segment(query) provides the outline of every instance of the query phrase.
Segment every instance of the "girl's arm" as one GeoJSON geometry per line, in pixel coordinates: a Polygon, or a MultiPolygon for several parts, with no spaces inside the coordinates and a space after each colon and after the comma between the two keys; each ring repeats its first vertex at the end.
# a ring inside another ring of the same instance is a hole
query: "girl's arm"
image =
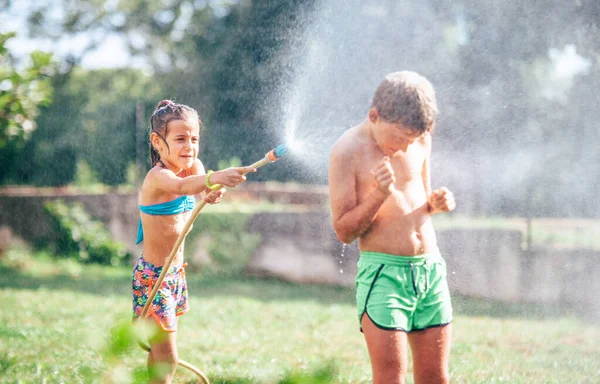
{"type": "MultiPolygon", "coordinates": [[[[193,174],[183,178],[176,175],[170,170],[160,167],[156,167],[149,172],[149,176],[147,180],[147,186],[152,189],[160,190],[171,194],[180,195],[197,195],[207,190],[206,181],[207,174],[193,174]]],[[[209,179],[212,185],[220,184],[226,187],[235,187],[246,180],[245,173],[254,172],[257,170],[252,167],[233,167],[223,170],[214,172],[209,179]]],[[[203,165],[200,169],[201,163],[199,161],[192,167],[198,167],[195,172],[203,171],[203,165]]]]}
{"type": "MultiPolygon", "coordinates": [[[[200,198],[204,200],[207,204],[215,204],[219,203],[222,199],[225,192],[226,192],[226,188],[221,188],[213,191],[206,188],[205,191],[196,196],[196,198],[200,198]]],[[[187,176],[196,175],[205,175],[206,173],[205,169],[202,163],[199,159],[196,159],[193,166],[187,171],[187,176]]]]}
{"type": "MultiPolygon", "coordinates": [[[[183,177],[187,177],[197,175],[205,175],[206,173],[204,166],[200,159],[196,158],[194,163],[190,169],[184,171],[185,174],[181,176],[183,177]]],[[[203,198],[210,193],[210,189],[209,191],[207,187],[205,190],[195,196],[198,198],[198,197],[203,198]]]]}
{"type": "Polygon", "coordinates": [[[200,159],[196,158],[194,163],[190,169],[187,172],[186,176],[197,175],[205,175],[206,173],[205,169],[202,162],[201,163],[200,159]]]}

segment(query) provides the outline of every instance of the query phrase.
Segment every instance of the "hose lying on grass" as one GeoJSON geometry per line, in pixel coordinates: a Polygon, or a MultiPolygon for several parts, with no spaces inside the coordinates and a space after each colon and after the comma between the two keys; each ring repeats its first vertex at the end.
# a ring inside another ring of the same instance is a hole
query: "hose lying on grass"
{"type": "MultiPolygon", "coordinates": [[[[145,319],[149,310],[150,306],[154,299],[165,277],[166,273],[169,269],[173,259],[177,252],[190,228],[197,217],[206,204],[203,199],[192,211],[190,216],[183,229],[177,239],[172,249],[152,290],[148,297],[145,305],[142,311],[140,318],[145,319]]],[[[287,146],[280,145],[270,151],[260,160],[251,165],[250,167],[259,168],[265,165],[276,161],[287,153],[287,146]]],[[[203,372],[193,365],[181,359],[178,360],[179,365],[191,371],[199,377],[199,384],[210,384],[209,380],[203,372]]],[[[148,352],[152,351],[149,344],[138,338],[138,343],[140,347],[148,352]]],[[[214,189],[221,189],[222,185],[216,185],[214,189]]]]}

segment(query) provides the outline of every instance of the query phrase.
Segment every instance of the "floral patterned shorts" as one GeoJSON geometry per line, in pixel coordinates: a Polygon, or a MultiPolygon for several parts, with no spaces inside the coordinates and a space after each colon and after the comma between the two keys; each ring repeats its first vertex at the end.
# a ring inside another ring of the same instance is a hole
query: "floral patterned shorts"
{"type": "MultiPolygon", "coordinates": [[[[148,311],[146,317],[152,316],[158,323],[162,329],[168,332],[176,331],[177,327],[177,317],[187,312],[189,308],[187,290],[187,286],[184,269],[187,264],[174,267],[170,267],[148,311]]],[[[163,267],[154,265],[146,261],[140,256],[133,269],[132,289],[133,297],[133,319],[134,323],[138,320],[147,301],[148,296],[152,291],[154,284],[161,273],[163,267]]]]}

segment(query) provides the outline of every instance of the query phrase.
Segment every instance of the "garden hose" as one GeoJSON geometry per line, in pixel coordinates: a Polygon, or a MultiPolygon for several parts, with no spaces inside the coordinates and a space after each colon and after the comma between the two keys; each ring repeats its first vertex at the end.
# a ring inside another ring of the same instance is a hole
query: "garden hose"
{"type": "MultiPolygon", "coordinates": [[[[161,273],[157,279],[142,311],[140,318],[145,320],[151,304],[155,297],[178,250],[195,220],[206,204],[206,201],[202,200],[192,211],[190,216],[183,229],[179,235],[162,269],[161,273]]],[[[280,145],[270,151],[260,160],[249,166],[255,168],[259,168],[265,165],[276,161],[287,153],[287,145],[280,145]]],[[[199,377],[198,384],[210,384],[209,380],[203,372],[193,365],[183,360],[178,360],[179,365],[191,371],[199,377]]],[[[148,352],[152,351],[150,346],[139,338],[138,343],[140,347],[148,352]]],[[[219,189],[224,186],[216,184],[214,189],[219,189]]]]}

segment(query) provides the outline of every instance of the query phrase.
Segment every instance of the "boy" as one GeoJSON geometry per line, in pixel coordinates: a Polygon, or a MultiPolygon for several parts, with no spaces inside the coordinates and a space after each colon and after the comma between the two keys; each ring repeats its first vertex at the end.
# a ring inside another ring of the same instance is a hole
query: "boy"
{"type": "Polygon", "coordinates": [[[404,71],[388,74],[377,88],[366,120],[345,132],[335,143],[330,156],[329,175],[330,202],[334,229],[340,241],[350,243],[357,238],[360,251],[356,281],[358,315],[371,360],[374,384],[404,383],[408,367],[407,346],[412,348],[415,384],[447,383],[449,379],[448,364],[450,351],[452,311],[446,276],[446,265],[439,252],[431,219],[434,213],[451,211],[456,207],[452,193],[444,187],[431,191],[430,180],[431,137],[437,112],[435,93],[429,81],[416,73],[404,71]]]}

